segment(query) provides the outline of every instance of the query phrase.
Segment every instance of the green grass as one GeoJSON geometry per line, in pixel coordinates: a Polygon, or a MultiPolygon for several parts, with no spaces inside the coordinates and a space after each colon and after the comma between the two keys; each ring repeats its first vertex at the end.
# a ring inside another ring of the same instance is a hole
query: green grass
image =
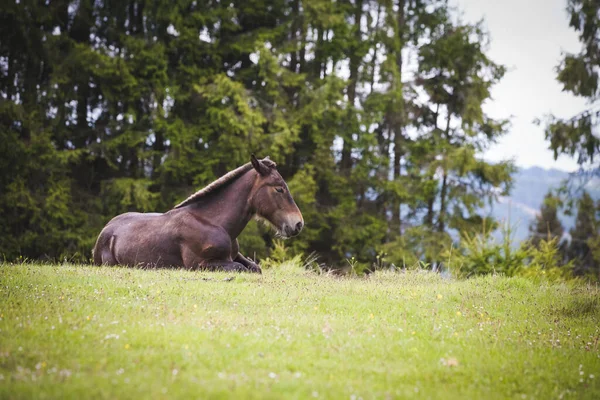
{"type": "Polygon", "coordinates": [[[596,287],[534,282],[520,278],[489,277],[458,281],[425,272],[378,273],[366,278],[340,278],[316,275],[287,264],[258,275],[237,275],[230,281],[222,280],[232,274],[60,265],[0,265],[0,398],[306,398],[359,399],[377,398],[498,399],[600,398],[600,292],[596,287]]]}

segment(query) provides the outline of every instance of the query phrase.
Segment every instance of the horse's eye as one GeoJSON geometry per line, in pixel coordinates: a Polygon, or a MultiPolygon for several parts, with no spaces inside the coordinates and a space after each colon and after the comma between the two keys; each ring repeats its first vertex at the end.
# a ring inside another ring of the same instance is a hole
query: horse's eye
{"type": "Polygon", "coordinates": [[[283,193],[284,191],[284,189],[280,187],[277,187],[276,190],[278,193],[283,193]]]}

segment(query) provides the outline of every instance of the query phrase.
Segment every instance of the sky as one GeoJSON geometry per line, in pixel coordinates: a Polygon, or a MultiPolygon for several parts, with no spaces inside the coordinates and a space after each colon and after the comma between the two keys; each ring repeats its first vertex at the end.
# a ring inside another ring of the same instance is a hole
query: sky
{"type": "Polygon", "coordinates": [[[581,48],[576,32],[569,27],[565,0],[451,0],[451,4],[462,10],[462,21],[475,22],[483,18],[492,40],[487,55],[494,61],[508,67],[508,73],[492,91],[492,100],[486,103],[484,109],[490,116],[498,118],[512,117],[510,132],[484,155],[487,160],[496,161],[513,158],[519,167],[537,166],[572,171],[578,168],[575,159],[561,155],[556,162],[544,136],[543,127],[534,125],[533,119],[552,113],[559,117],[569,117],[583,110],[586,104],[585,100],[562,91],[562,87],[556,80],[555,66],[559,64],[563,51],[575,53],[581,48]]]}

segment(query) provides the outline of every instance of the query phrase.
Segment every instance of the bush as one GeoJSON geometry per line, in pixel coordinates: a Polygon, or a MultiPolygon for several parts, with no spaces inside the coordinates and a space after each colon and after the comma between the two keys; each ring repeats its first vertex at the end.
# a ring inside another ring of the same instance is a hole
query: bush
{"type": "Polygon", "coordinates": [[[513,245],[511,226],[505,225],[503,229],[503,240],[499,244],[492,235],[492,231],[484,229],[481,233],[473,234],[463,234],[458,248],[445,251],[442,255],[447,261],[447,267],[456,277],[467,277],[491,274],[500,274],[508,276],[520,276],[532,278],[542,278],[550,280],[570,280],[573,267],[572,262],[563,263],[563,255],[560,248],[558,237],[547,240],[541,240],[537,247],[530,241],[523,242],[517,249],[513,245]]]}

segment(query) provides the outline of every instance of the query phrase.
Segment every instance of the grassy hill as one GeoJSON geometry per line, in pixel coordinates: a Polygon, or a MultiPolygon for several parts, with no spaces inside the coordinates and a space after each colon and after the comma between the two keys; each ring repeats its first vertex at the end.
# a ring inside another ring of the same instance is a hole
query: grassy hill
{"type": "Polygon", "coordinates": [[[328,398],[343,399],[394,398],[485,399],[528,398],[600,398],[599,288],[529,281],[521,278],[489,277],[458,281],[427,272],[379,273],[363,278],[320,276],[287,263],[264,272],[263,276],[159,270],[150,271],[70,265],[0,265],[0,398],[328,398]]]}

